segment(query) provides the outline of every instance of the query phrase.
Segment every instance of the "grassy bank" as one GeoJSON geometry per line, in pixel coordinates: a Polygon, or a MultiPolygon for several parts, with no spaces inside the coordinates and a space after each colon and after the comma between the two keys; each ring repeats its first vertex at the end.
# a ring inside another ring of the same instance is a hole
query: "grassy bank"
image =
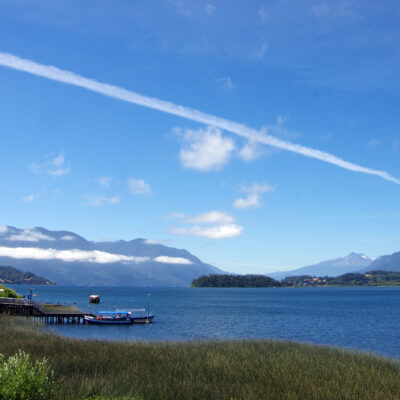
{"type": "Polygon", "coordinates": [[[79,309],[79,308],[73,305],[49,304],[51,303],[41,303],[42,308],[46,311],[46,313],[58,314],[73,313],[79,313],[83,311],[79,309]]]}
{"type": "Polygon", "coordinates": [[[88,341],[73,340],[42,332],[40,326],[24,318],[0,317],[0,352],[8,356],[22,350],[30,354],[32,359],[47,358],[58,382],[57,394],[53,399],[82,399],[89,396],[100,395],[111,398],[170,399],[370,399],[400,399],[400,367],[398,363],[390,360],[342,350],[285,342],[263,341],[228,341],[177,343],[151,343],[88,341]]]}

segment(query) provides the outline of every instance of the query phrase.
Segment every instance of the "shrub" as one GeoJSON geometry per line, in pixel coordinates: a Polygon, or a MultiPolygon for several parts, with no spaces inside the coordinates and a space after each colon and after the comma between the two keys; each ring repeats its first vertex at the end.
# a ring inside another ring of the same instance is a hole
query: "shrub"
{"type": "Polygon", "coordinates": [[[54,389],[54,374],[47,365],[46,359],[34,363],[30,361],[29,354],[20,351],[16,354],[11,356],[7,359],[4,355],[0,354],[0,400],[51,400],[54,389]]]}
{"type": "Polygon", "coordinates": [[[2,285],[0,285],[0,297],[16,298],[20,298],[23,296],[18,295],[15,290],[12,289],[2,285]]]}

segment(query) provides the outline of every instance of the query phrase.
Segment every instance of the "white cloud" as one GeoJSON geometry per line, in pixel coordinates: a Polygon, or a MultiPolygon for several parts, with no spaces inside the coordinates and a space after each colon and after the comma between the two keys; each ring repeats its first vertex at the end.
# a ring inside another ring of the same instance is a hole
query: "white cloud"
{"type": "Polygon", "coordinates": [[[238,236],[241,234],[243,228],[240,226],[235,224],[234,218],[226,213],[221,211],[209,211],[196,216],[183,216],[179,214],[180,219],[189,224],[196,224],[191,226],[175,227],[170,228],[170,233],[177,235],[193,236],[206,238],[209,239],[223,239],[238,236]],[[209,226],[199,226],[198,224],[207,225],[209,226]]]}
{"type": "Polygon", "coordinates": [[[36,198],[36,195],[34,194],[30,194],[28,195],[23,197],[22,200],[24,202],[34,202],[36,198]]]}
{"type": "Polygon", "coordinates": [[[130,178],[127,181],[127,185],[131,193],[141,195],[151,194],[151,189],[149,184],[145,183],[145,181],[140,179],[130,178]]]}
{"type": "Polygon", "coordinates": [[[4,234],[8,232],[9,228],[6,226],[0,226],[0,234],[4,234]]]}
{"type": "Polygon", "coordinates": [[[217,211],[209,211],[196,216],[190,217],[187,218],[187,222],[191,223],[200,224],[206,224],[204,223],[213,224],[230,224],[234,222],[234,218],[226,213],[225,212],[217,211]]]}
{"type": "Polygon", "coordinates": [[[192,263],[189,259],[178,257],[163,256],[159,256],[152,259],[155,261],[161,263],[181,264],[192,264],[192,263]]]}
{"type": "Polygon", "coordinates": [[[27,259],[46,260],[55,259],[67,262],[87,262],[104,264],[104,263],[127,262],[132,262],[136,263],[149,261],[150,257],[143,257],[129,256],[109,253],[97,250],[91,251],[87,251],[75,249],[69,250],[58,250],[50,248],[47,249],[18,247],[14,248],[4,247],[0,247],[0,256],[18,259],[27,259]]]}
{"type": "Polygon", "coordinates": [[[112,181],[112,178],[109,176],[103,176],[98,179],[98,183],[107,188],[109,188],[110,185],[112,181]]]}
{"type": "Polygon", "coordinates": [[[65,235],[61,237],[60,240],[69,241],[75,240],[75,237],[74,237],[70,235],[65,235]]]}
{"type": "MultiPolygon", "coordinates": [[[[111,97],[134,104],[140,105],[211,126],[230,132],[243,138],[263,144],[292,152],[338,166],[351,171],[374,175],[386,180],[400,185],[400,179],[394,177],[385,171],[377,170],[352,163],[344,160],[334,155],[312,148],[286,141],[239,123],[166,101],[141,95],[135,92],[91,79],[51,66],[41,64],[6,53],[0,53],[0,65],[49,79],[80,87],[111,97]]],[[[264,42],[258,54],[263,56],[267,47],[267,42],[264,42]]]]}
{"type": "Polygon", "coordinates": [[[229,138],[223,137],[220,129],[209,126],[205,129],[191,130],[187,130],[183,136],[186,147],[180,150],[180,159],[184,167],[203,171],[212,170],[218,170],[229,161],[231,154],[235,147],[233,140],[229,138]]]}
{"type": "Polygon", "coordinates": [[[222,239],[235,237],[240,235],[242,231],[242,227],[235,224],[230,224],[228,225],[221,225],[206,227],[195,226],[191,227],[173,228],[170,229],[170,232],[176,235],[195,236],[210,239],[222,239]]]}
{"type": "Polygon", "coordinates": [[[208,3],[206,3],[205,8],[206,13],[210,15],[213,14],[216,8],[215,5],[208,3]]]}
{"type": "Polygon", "coordinates": [[[40,163],[33,162],[30,167],[33,172],[38,174],[42,174],[42,173],[57,177],[68,174],[70,171],[70,167],[67,165],[65,165],[65,157],[62,153],[54,158],[40,163]]]}
{"type": "Polygon", "coordinates": [[[41,240],[52,241],[56,240],[53,237],[46,235],[35,229],[30,229],[28,228],[13,234],[5,238],[6,240],[11,241],[16,241],[37,242],[41,240]]]}
{"type": "Polygon", "coordinates": [[[96,206],[102,206],[106,204],[118,204],[120,201],[120,197],[118,196],[107,197],[103,196],[86,195],[85,198],[87,199],[87,203],[83,204],[85,205],[96,206]]]}
{"type": "Polygon", "coordinates": [[[250,194],[245,198],[237,198],[234,202],[234,207],[240,209],[252,208],[261,206],[260,205],[260,198],[259,194],[250,194]]]}
{"type": "Polygon", "coordinates": [[[248,196],[244,198],[239,198],[234,201],[234,207],[240,209],[244,209],[257,207],[261,206],[261,194],[273,190],[271,186],[265,183],[264,184],[254,183],[253,185],[249,186],[242,185],[240,191],[248,194],[248,196]]]}
{"type": "Polygon", "coordinates": [[[248,141],[238,152],[239,157],[243,159],[244,161],[248,162],[253,161],[257,159],[264,153],[258,144],[254,142],[250,141],[248,141]]]}

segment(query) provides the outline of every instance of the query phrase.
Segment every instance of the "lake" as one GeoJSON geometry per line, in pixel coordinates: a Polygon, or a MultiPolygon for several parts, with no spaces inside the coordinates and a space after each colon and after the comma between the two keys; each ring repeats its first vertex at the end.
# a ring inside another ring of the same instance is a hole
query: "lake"
{"type": "MultiPolygon", "coordinates": [[[[156,315],[153,325],[108,326],[78,325],[48,325],[47,329],[69,337],[116,340],[161,341],[182,341],[208,339],[238,339],[261,338],[297,341],[318,344],[326,344],[372,352],[395,358],[400,358],[400,288],[373,288],[369,287],[351,288],[266,288],[252,289],[202,288],[121,288],[109,287],[93,288],[50,286],[35,286],[35,301],[75,304],[84,311],[114,310],[116,308],[144,308],[149,300],[151,312],[156,315]],[[88,294],[100,294],[102,304],[88,306],[88,294]]],[[[27,286],[11,285],[18,292],[25,295],[29,292],[27,286]]]]}

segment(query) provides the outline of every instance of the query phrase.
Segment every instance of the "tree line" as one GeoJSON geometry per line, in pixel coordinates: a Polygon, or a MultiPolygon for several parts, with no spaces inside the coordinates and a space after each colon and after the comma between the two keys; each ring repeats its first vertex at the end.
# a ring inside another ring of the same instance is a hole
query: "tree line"
{"type": "Polygon", "coordinates": [[[289,276],[280,281],[274,279],[264,275],[231,275],[227,274],[221,275],[214,274],[201,276],[192,281],[191,287],[241,287],[245,288],[260,287],[293,287],[316,286],[400,286],[400,272],[382,271],[371,271],[364,273],[349,273],[334,277],[324,276],[326,277],[318,277],[309,275],[289,276]]]}

